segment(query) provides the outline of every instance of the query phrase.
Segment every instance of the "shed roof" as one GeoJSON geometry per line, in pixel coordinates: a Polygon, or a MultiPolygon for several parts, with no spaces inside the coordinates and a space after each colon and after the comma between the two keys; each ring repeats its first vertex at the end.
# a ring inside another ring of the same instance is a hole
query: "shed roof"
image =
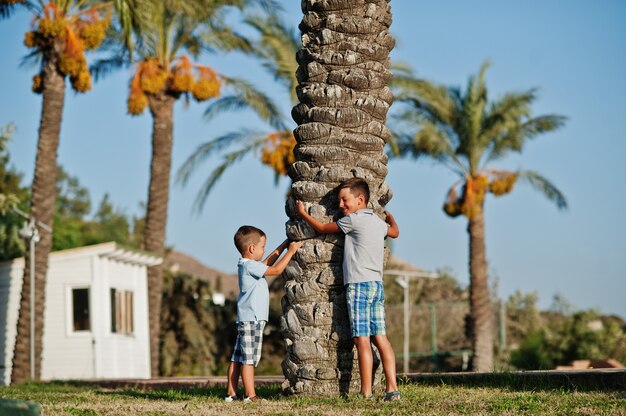
{"type": "MultiPolygon", "coordinates": [[[[49,260],[64,260],[77,257],[94,256],[98,256],[103,258],[107,258],[126,263],[145,266],[154,266],[162,263],[162,258],[155,254],[126,247],[114,242],[107,242],[98,244],[57,251],[50,253],[49,260]]],[[[0,265],[6,264],[23,265],[25,259],[22,257],[0,263],[0,265]]]]}

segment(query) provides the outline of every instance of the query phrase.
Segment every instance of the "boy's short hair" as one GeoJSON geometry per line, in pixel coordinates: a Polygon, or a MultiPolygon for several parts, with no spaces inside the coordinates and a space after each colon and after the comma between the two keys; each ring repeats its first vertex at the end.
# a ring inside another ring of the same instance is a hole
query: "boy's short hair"
{"type": "Polygon", "coordinates": [[[239,228],[236,233],[234,237],[234,242],[236,247],[239,252],[243,255],[246,250],[250,245],[258,243],[261,237],[265,237],[266,235],[262,230],[256,227],[252,226],[244,225],[239,228]]]}
{"type": "Polygon", "coordinates": [[[357,177],[353,177],[342,182],[339,187],[339,191],[343,189],[349,189],[354,196],[357,197],[360,195],[364,195],[365,204],[367,205],[369,201],[370,194],[369,187],[367,183],[364,179],[357,177]]]}

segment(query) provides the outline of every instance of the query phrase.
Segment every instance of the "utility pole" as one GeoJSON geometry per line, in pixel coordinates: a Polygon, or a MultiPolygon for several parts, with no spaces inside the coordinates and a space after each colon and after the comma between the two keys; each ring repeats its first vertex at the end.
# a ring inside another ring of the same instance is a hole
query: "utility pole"
{"type": "Polygon", "coordinates": [[[409,332],[410,310],[410,299],[409,294],[410,278],[420,277],[425,278],[437,278],[440,276],[436,273],[420,271],[400,270],[392,269],[394,270],[385,270],[383,275],[394,276],[399,276],[394,280],[398,285],[402,287],[404,291],[403,296],[403,321],[404,325],[403,332],[403,370],[404,374],[408,374],[409,370],[409,332]]]}

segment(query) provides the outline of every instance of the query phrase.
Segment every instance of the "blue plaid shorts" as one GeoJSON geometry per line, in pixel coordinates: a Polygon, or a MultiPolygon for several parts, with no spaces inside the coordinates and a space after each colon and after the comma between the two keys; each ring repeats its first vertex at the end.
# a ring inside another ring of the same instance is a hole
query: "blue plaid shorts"
{"type": "Polygon", "coordinates": [[[266,321],[254,321],[250,322],[237,322],[237,329],[238,333],[231,359],[231,361],[249,365],[257,366],[261,356],[263,333],[266,321]]]}
{"type": "Polygon", "coordinates": [[[368,282],[351,283],[346,286],[346,296],[352,337],[382,335],[386,334],[384,303],[384,289],[382,281],[372,281],[368,282]]]}

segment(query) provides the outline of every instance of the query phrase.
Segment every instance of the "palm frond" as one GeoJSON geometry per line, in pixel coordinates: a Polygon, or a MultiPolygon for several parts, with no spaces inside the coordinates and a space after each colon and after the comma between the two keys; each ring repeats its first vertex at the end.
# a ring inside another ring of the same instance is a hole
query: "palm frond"
{"type": "Polygon", "coordinates": [[[293,103],[297,102],[296,92],[297,80],[295,74],[297,70],[298,66],[295,56],[301,45],[300,38],[295,29],[288,26],[274,15],[268,18],[254,17],[249,17],[245,20],[247,24],[254,28],[261,34],[261,38],[259,42],[255,43],[254,53],[260,58],[263,66],[279,81],[289,88],[291,98],[293,103]]]}
{"type": "Polygon", "coordinates": [[[240,51],[246,53],[248,53],[252,51],[251,41],[243,35],[238,33],[228,26],[224,26],[215,22],[208,22],[208,30],[205,30],[201,35],[204,50],[210,53],[215,53],[219,51],[225,52],[234,51],[240,51]]]}
{"type": "Polygon", "coordinates": [[[431,122],[427,120],[422,120],[419,124],[419,130],[412,135],[411,134],[394,132],[394,137],[393,149],[399,156],[411,156],[416,159],[426,157],[433,159],[447,166],[455,172],[462,174],[468,170],[467,168],[455,153],[448,130],[442,126],[431,122]]]}
{"type": "Polygon", "coordinates": [[[42,6],[37,3],[41,2],[24,1],[17,3],[12,3],[4,1],[0,3],[0,19],[9,18],[16,10],[19,7],[25,8],[32,12],[36,13],[42,6]]]}
{"type": "Polygon", "coordinates": [[[222,163],[215,168],[202,186],[197,195],[193,205],[193,210],[198,213],[201,212],[211,191],[217,182],[228,168],[242,159],[249,153],[263,143],[263,137],[256,142],[254,142],[242,148],[226,154],[222,159],[222,163]]]}
{"type": "Polygon", "coordinates": [[[519,123],[519,119],[504,119],[501,123],[501,130],[498,136],[494,137],[490,142],[485,163],[496,160],[501,158],[510,152],[522,152],[525,142],[541,134],[559,129],[565,124],[567,117],[560,115],[551,114],[533,118],[521,124],[519,123]]]}
{"type": "Polygon", "coordinates": [[[184,49],[195,58],[199,56],[203,48],[203,41],[200,36],[195,34],[190,29],[192,25],[180,24],[175,27],[175,34],[172,40],[172,55],[176,54],[178,50],[184,49]]]}
{"type": "Polygon", "coordinates": [[[20,68],[34,68],[36,67],[41,68],[42,64],[43,55],[39,49],[34,49],[22,58],[19,65],[20,68]]]}
{"type": "Polygon", "coordinates": [[[97,59],[89,68],[91,73],[93,77],[96,82],[104,78],[109,75],[113,72],[120,69],[128,67],[130,63],[128,58],[124,56],[114,56],[107,58],[97,59]]]}
{"type": "Polygon", "coordinates": [[[399,75],[391,79],[391,86],[394,91],[395,101],[405,102],[413,106],[418,111],[429,115],[429,118],[435,119],[443,124],[454,125],[455,104],[450,95],[449,89],[443,86],[435,84],[425,80],[413,78],[412,76],[399,75]]]}
{"type": "Polygon", "coordinates": [[[283,10],[281,2],[274,0],[238,0],[241,5],[241,9],[257,7],[261,8],[264,12],[270,14],[274,14],[283,10]]]}
{"type": "Polygon", "coordinates": [[[535,117],[529,120],[522,125],[522,134],[525,139],[530,139],[534,138],[540,134],[556,130],[564,126],[568,117],[561,115],[552,114],[535,117]]]}
{"type": "Polygon", "coordinates": [[[243,144],[243,149],[252,150],[262,142],[260,138],[265,137],[265,133],[257,131],[244,129],[237,131],[228,133],[200,145],[186,160],[179,169],[176,176],[176,182],[185,186],[190,177],[207,158],[216,153],[228,147],[238,144],[243,144]]]}
{"type": "Polygon", "coordinates": [[[408,64],[404,62],[392,62],[391,66],[391,70],[394,76],[398,76],[413,77],[414,75],[412,67],[408,64]]]}
{"type": "Polygon", "coordinates": [[[487,143],[480,143],[480,134],[485,114],[485,108],[487,105],[487,91],[485,83],[485,75],[487,70],[491,64],[487,61],[481,67],[477,76],[470,77],[465,95],[463,98],[462,115],[462,121],[459,126],[460,145],[456,152],[466,155],[470,163],[470,168],[472,172],[478,171],[479,166],[479,162],[487,143]]]}
{"type": "Polygon", "coordinates": [[[529,117],[530,113],[530,105],[535,97],[535,93],[533,89],[520,94],[516,93],[509,93],[491,105],[485,116],[481,133],[478,141],[487,148],[494,147],[495,144],[509,133],[517,129],[522,119],[529,117]]]}
{"type": "Polygon", "coordinates": [[[556,204],[557,208],[560,210],[567,209],[568,205],[565,197],[560,190],[547,179],[535,171],[517,171],[518,178],[528,183],[536,190],[541,191],[547,199],[556,204]]]}
{"type": "Polygon", "coordinates": [[[220,113],[236,110],[251,109],[263,120],[267,122],[273,128],[277,130],[284,130],[288,129],[285,119],[277,105],[265,94],[246,81],[234,78],[225,78],[225,84],[234,90],[234,94],[214,100],[205,110],[204,117],[208,120],[220,113]]]}
{"type": "Polygon", "coordinates": [[[1,4],[0,2],[0,18],[9,18],[14,11],[15,7],[15,4],[10,4],[2,2],[1,4]]]}
{"type": "Polygon", "coordinates": [[[136,25],[135,19],[133,15],[133,10],[137,9],[133,5],[132,0],[113,0],[114,9],[116,16],[116,20],[120,28],[121,37],[126,48],[132,57],[133,45],[132,38],[132,34],[136,25]]]}

